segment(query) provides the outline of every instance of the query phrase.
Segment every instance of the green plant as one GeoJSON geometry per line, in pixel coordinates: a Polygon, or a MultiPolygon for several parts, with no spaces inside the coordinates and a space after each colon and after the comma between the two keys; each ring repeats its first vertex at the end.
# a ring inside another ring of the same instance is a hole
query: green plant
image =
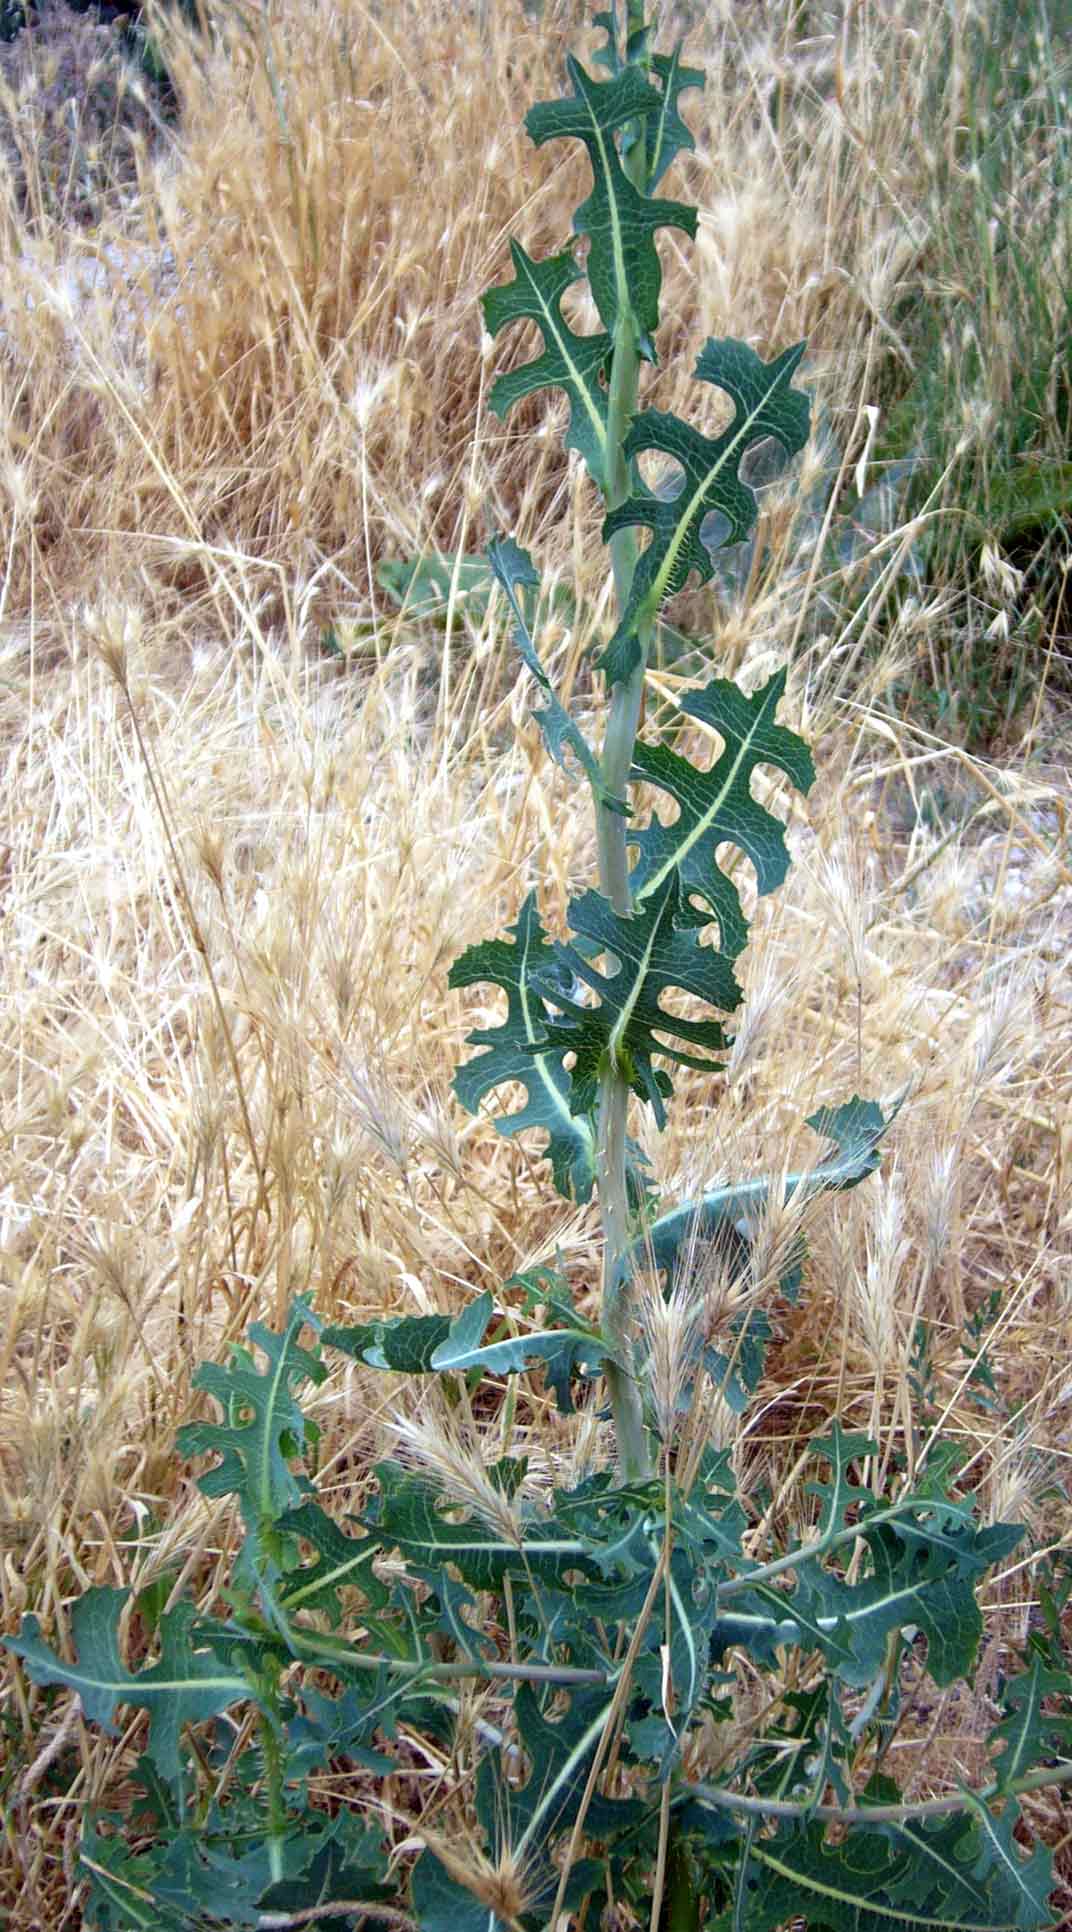
{"type": "Polygon", "coordinates": [[[67,1657],[47,1645],[32,1615],[11,1645],[36,1683],[73,1688],[87,1720],[112,1733],[118,1706],[148,1713],[145,1741],[124,1812],[87,1820],[82,1849],[89,1921],[99,1928],[399,1924],[464,1932],[604,1923],[759,1932],[797,1918],[814,1927],[1039,1927],[1049,1922],[1050,1854],[1018,1846],[1023,1794],[1072,1779],[1072,1681],[1059,1652],[1061,1600],[1048,1596],[1047,1629],[1001,1690],[985,1787],[908,1803],[891,1777],[892,1745],[924,1670],[941,1687],[972,1680],[982,1626],[976,1585],[1021,1539],[1017,1527],[981,1523],[950,1444],[923,1445],[886,1494],[868,1484],[877,1445],[835,1422],[808,1449],[812,1525],[803,1542],[758,1547],[730,1455],[708,1439],[716,1396],[740,1412],[759,1382],[774,1304],[803,1292],[803,1208],[872,1175],[890,1116],[858,1095],[809,1118],[824,1151],[813,1165],[660,1206],[628,1121],[634,1100],[663,1122],[673,1067],[717,1071],[749,925],[722,847],[745,854],[764,893],[780,885],[789,861],[782,826],[751,794],[753,773],[773,767],[803,792],[813,776],[806,745],[776,719],[784,672],[749,693],[717,677],[681,700],[682,724],[709,727],[723,748],[707,765],[638,735],[646,660],[663,605],[691,574],[711,578],[710,518],[740,541],[756,516],[740,459],[761,438],[794,455],[808,435],[808,402],[792,385],[802,346],[767,360],[732,339],[706,343],[696,373],[733,403],[730,425],[713,438],[637,401],[659,320],[658,228],[694,229],[695,210],[652,193],[689,138],[678,101],[702,76],[651,45],[632,7],[623,46],[615,13],[601,14],[603,80],[570,61],[571,94],[528,115],[534,140],[581,139],[594,183],[576,218],[603,332],[581,337],[563,319],[561,298],[581,272],[571,252],[538,263],[514,244],[515,279],[484,298],[489,329],[536,320],[544,350],[495,385],[497,410],[547,385],[567,393],[570,440],[605,497],[618,620],[600,659],[610,703],[599,756],[556,694],[537,653],[532,559],[509,537],[488,548],[551,757],[589,784],[598,834],[600,885],[570,903],[568,941],[549,937],[530,894],[509,936],[471,947],[452,968],[452,986],[497,985],[506,995],[506,1019],[475,1032],[455,1088],[467,1109],[519,1084],[526,1102],[497,1122],[504,1135],[541,1129],[554,1186],[570,1202],[599,1201],[606,1262],[594,1319],[561,1266],[531,1269],[458,1313],[328,1327],[299,1299],[280,1333],[260,1325],[196,1380],[220,1413],[182,1430],[181,1453],[215,1460],[199,1481],[207,1497],[236,1499],[245,1531],[221,1610],[99,1587],[75,1603],[67,1657]],[[418,1466],[381,1464],[375,1498],[357,1522],[330,1517],[316,1483],[317,1432],[299,1397],[327,1375],[323,1350],[440,1387],[444,1423],[411,1431],[418,1466]],[[617,1463],[542,1497],[519,1457],[483,1462],[472,1414],[477,1399],[509,1443],[521,1405],[547,1405],[533,1372],[566,1415],[586,1383],[604,1383],[617,1463]],[[393,1816],[424,1843],[415,1863],[389,1853],[372,1782],[391,1775],[393,1816]],[[448,1767],[447,1798],[425,1811],[411,1739],[448,1767]],[[676,461],[683,479],[672,493],[641,481],[637,458],[651,451],[676,461]],[[640,783],[675,803],[675,819],[634,821],[629,788],[640,783]],[[158,1656],[137,1669],[124,1662],[125,1641],[158,1656]]]}

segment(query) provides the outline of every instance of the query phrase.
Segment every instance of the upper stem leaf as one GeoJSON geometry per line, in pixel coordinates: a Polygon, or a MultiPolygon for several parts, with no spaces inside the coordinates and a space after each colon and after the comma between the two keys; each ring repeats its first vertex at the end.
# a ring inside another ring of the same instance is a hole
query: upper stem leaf
{"type": "Polygon", "coordinates": [[[584,275],[570,250],[536,263],[516,240],[510,242],[515,281],[489,289],[481,299],[488,332],[494,337],[510,323],[521,320],[535,320],[544,335],[545,349],[539,357],[497,377],[490,392],[490,408],[503,419],[517,401],[543,388],[561,388],[569,398],[570,415],[565,444],[581,454],[596,485],[606,489],[607,435],[607,391],[599,379],[613,351],[611,339],[605,332],[583,337],[572,330],[560,311],[564,290],[584,275]]]}
{"type": "Polygon", "coordinates": [[[685,472],[682,487],[671,499],[645,487],[609,513],[602,528],[605,542],[624,527],[648,526],[653,540],[639,558],[622,618],[599,662],[610,683],[625,681],[641,659],[638,631],[654,620],[666,599],[682,589],[693,569],[705,583],[715,572],[711,548],[701,535],[704,521],[715,511],[724,519],[723,543],[738,543],[748,535],[758,513],[755,492],[739,475],[740,461],[751,446],[770,437],[778,441],[788,459],[806,444],[809,426],[809,399],[790,383],[807,345],[800,343],[765,363],[749,345],[731,338],[709,339],[697,363],[695,376],[725,391],[734,403],[734,418],[720,434],[710,438],[672,414],[648,409],[635,418],[622,447],[630,460],[645,451],[658,451],[676,460],[685,472]]]}
{"type": "Polygon", "coordinates": [[[626,175],[613,137],[616,129],[663,114],[663,97],[631,66],[607,82],[597,82],[569,55],[566,67],[574,89],[573,97],[536,104],[526,117],[526,127],[537,146],[563,136],[580,139],[587,149],[593,172],[593,190],[574,216],[575,231],[589,236],[591,245],[586,267],[591,291],[604,326],[613,335],[620,318],[632,316],[638,337],[644,339],[658,327],[661,268],[653,234],[661,226],[675,226],[693,238],[698,217],[695,207],[667,200],[650,199],[636,188],[626,175]]]}
{"type": "MultiPolygon", "coordinates": [[[[746,1272],[754,1232],[774,1191],[787,1201],[798,1194],[805,1200],[828,1190],[838,1191],[854,1187],[876,1170],[880,1162],[878,1146],[897,1113],[896,1106],[885,1116],[876,1103],[857,1096],[837,1108],[823,1107],[804,1123],[835,1144],[833,1151],[817,1164],[795,1173],[767,1175],[733,1185],[722,1185],[698,1197],[687,1200],[655,1222],[624,1258],[623,1266],[643,1267],[653,1262],[656,1269],[666,1273],[668,1290],[673,1285],[679,1254],[710,1243],[721,1244],[735,1276],[746,1272]]],[[[783,1289],[794,1293],[800,1276],[797,1270],[783,1289]]]]}
{"type": "Polygon", "coordinates": [[[651,56],[651,70],[661,82],[662,101],[659,113],[648,116],[644,124],[645,162],[648,192],[652,191],[680,152],[694,150],[694,139],[678,110],[678,99],[683,90],[704,88],[704,70],[681,66],[681,43],[670,56],[658,54],[651,56]]]}
{"type": "Polygon", "coordinates": [[[787,681],[783,668],[749,698],[728,680],[716,680],[679,701],[685,714],[715,728],[725,742],[721,755],[705,773],[665,746],[638,745],[634,754],[634,776],[659,787],[673,798],[680,811],[670,826],[653,817],[646,829],[628,832],[628,843],[639,848],[641,856],[629,883],[639,902],[659,892],[676,872],[684,895],[702,896],[719,924],[721,953],[735,959],[747,941],[747,926],[736,886],[718,865],[718,846],[730,841],[742,850],[754,865],[760,893],[769,893],[783,882],[789,862],[782,825],[750,795],[751,776],[759,764],[774,765],[804,794],[814,781],[814,764],[804,740],[773,721],[787,681]]]}
{"type": "Polygon", "coordinates": [[[590,1197],[595,1178],[595,1139],[591,1121],[570,1108],[570,1077],[563,1065],[564,1049],[549,1042],[548,998],[558,1003],[556,984],[557,954],[542,931],[534,892],[526,898],[509,940],[486,941],[467,949],[451,967],[448,984],[455,989],[486,982],[502,987],[508,998],[507,1018],[501,1025],[468,1034],[467,1043],[488,1049],[456,1070],[453,1085],[459,1101],[470,1113],[477,1113],[486,1094],[503,1085],[516,1082],[526,1087],[527,1103],[518,1111],[496,1119],[497,1132],[509,1138],[528,1127],[542,1127],[550,1137],[547,1151],[556,1188],[565,1198],[583,1202],[590,1197]]]}
{"type": "Polygon", "coordinates": [[[570,903],[569,923],[579,942],[553,946],[561,978],[580,980],[597,995],[598,1004],[586,1005],[538,978],[563,1017],[549,1026],[545,1042],[558,1052],[575,1054],[569,1104],[579,1113],[588,1114],[598,1101],[601,1073],[612,1064],[638,1096],[651,1104],[661,1128],[666,1118],[662,1100],[672,1090],[669,1077],[651,1066],[655,1053],[682,1065],[710,1071],[719,1064],[708,1056],[723,1050],[727,1043],[720,1021],[683,1019],[665,1010],[660,999],[669,990],[681,990],[725,1012],[734,1011],[742,996],[730,962],[711,948],[701,946],[695,928],[680,928],[678,881],[672,876],[631,918],[618,915],[602,895],[591,890],[570,903]],[[703,1057],[666,1043],[660,1034],[705,1050],[703,1057]],[[598,970],[591,962],[602,951],[615,963],[609,973],[598,970]]]}
{"type": "Polygon", "coordinates": [[[551,757],[564,771],[569,769],[565,755],[567,749],[573,752],[587,777],[597,804],[624,815],[629,808],[607,790],[598,761],[580,730],[557,696],[538,654],[521,602],[519,591],[523,588],[539,589],[540,580],[530,555],[511,538],[498,536],[489,545],[487,555],[492,572],[506,595],[515,621],[514,640],[525,664],[537,682],[546,700],[544,708],[533,713],[551,757]]]}

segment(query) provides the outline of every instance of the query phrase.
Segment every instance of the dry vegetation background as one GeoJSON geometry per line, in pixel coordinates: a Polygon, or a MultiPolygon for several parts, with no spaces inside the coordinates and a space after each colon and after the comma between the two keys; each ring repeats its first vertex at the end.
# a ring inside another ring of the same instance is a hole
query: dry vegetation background
{"type": "MultiPolygon", "coordinates": [[[[329,1320],[452,1307],[558,1250],[579,1286],[598,1280],[594,1214],[554,1199],[536,1157],[457,1109],[448,1086],[466,1031],[495,1009],[445,989],[454,955],[509,921],[534,882],[553,921],[594,863],[584,803],[541,752],[499,610],[454,595],[450,625],[398,609],[377,573],[384,561],[478,550],[496,528],[510,529],[579,600],[576,622],[547,621],[547,659],[593,719],[603,703],[590,659],[609,615],[595,504],[544,398],[501,424],[484,407],[491,375],[524,345],[482,341],[478,294],[506,274],[508,236],[539,253],[565,245],[585,166],[524,136],[523,110],[559,91],[565,46],[593,49],[582,9],[549,0],[542,22],[517,6],[240,0],[213,10],[215,38],[160,26],[180,106],[36,147],[27,134],[50,84],[45,43],[0,102],[12,133],[0,210],[0,945],[0,1612],[6,1632],[31,1608],[53,1633],[85,1585],[167,1573],[207,1596],[226,1574],[232,1525],[172,1454],[196,1365],[301,1290],[329,1320]]],[[[765,1382],[735,1441],[742,1476],[786,1522],[803,1521],[795,1476],[804,1442],[833,1414],[878,1433],[887,1459],[924,1413],[909,1376],[920,1335],[928,1336],[933,1421],[962,1441],[990,1511],[1031,1525],[1025,1552],[986,1592],[993,1670],[1030,1613],[1034,1552],[1072,1539],[1068,1487],[1072,1378],[1072,850],[1068,841],[1069,645],[1060,574],[1035,578],[986,524],[988,452],[1027,378],[1015,283],[1067,330],[1068,234],[1052,221],[1067,133],[1067,69],[1040,13],[1034,82],[1042,132],[1019,144],[1005,215],[1029,266],[1000,259],[974,181],[979,36],[1001,47],[1003,9],[993,5],[731,6],[715,0],[681,25],[709,81],[683,103],[697,143],[667,191],[700,204],[698,247],[663,238],[666,320],[648,399],[697,417],[691,365],[706,334],[740,334],[769,354],[804,336],[820,434],[797,477],[764,499],[762,549],[741,581],[684,596],[673,617],[706,638],[705,660],[752,681],[792,655],[787,719],[813,741],[820,777],[806,808],[783,800],[795,862],[786,890],[760,908],[744,963],[749,1002],[724,1083],[684,1082],[654,1168],[668,1191],[817,1154],[803,1117],[852,1093],[904,1101],[879,1178],[815,1211],[806,1297],[781,1323],[765,1382]],[[937,318],[947,415],[918,424],[927,488],[844,564],[793,506],[821,492],[836,536],[882,473],[882,430],[929,354],[923,317],[937,318]],[[979,664],[1008,701],[980,736],[960,702],[979,664]],[[930,533],[968,528],[973,547],[924,575],[909,566],[930,533]],[[971,1320],[982,1312],[994,1392],[974,1380],[971,1320]]],[[[126,1749],[84,1734],[2,1657],[3,1897],[19,1929],[77,1922],[73,1861],[81,1807],[115,1785],[126,1749]]],[[[436,1400],[350,1368],[316,1396],[328,1492],[353,1509],[396,1411],[436,1400]]],[[[949,1694],[901,1760],[906,1786],[972,1775],[979,1710],[949,1694]]],[[[605,1453],[596,1422],[558,1419],[537,1400],[519,1409],[520,1446],[558,1468],[605,1453]]],[[[1066,457],[1058,368],[1010,463],[1066,457]]],[[[1032,1812],[1053,1842],[1070,1834],[1053,1795],[1032,1812]]],[[[680,672],[652,672],[649,721],[680,672]]],[[[500,1417],[488,1411],[487,1454],[501,1454],[500,1417]]]]}

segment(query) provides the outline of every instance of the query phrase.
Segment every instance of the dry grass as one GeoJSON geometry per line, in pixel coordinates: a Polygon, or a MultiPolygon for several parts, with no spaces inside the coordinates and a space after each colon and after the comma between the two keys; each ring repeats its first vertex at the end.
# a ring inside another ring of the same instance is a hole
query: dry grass
{"type": "MultiPolygon", "coordinates": [[[[564,244],[582,173],[520,131],[523,107],[553,93],[582,16],[560,5],[533,27],[513,8],[465,9],[238,2],[211,46],[168,30],[182,132],[137,153],[96,230],[0,207],[0,742],[3,752],[0,1265],[0,1600],[5,1631],[29,1608],[49,1623],[86,1583],[168,1571],[207,1591],[225,1574],[233,1524],[201,1498],[171,1449],[197,1363],[302,1290],[328,1319],[447,1307],[560,1248],[578,1285],[598,1279],[594,1215],[553,1203],[538,1160],[455,1107],[449,1076],[480,1007],[445,991],[449,961],[502,924],[537,880],[552,921],[594,858],[586,814],[534,740],[498,613],[439,632],[399,617],[375,581],[379,559],[479,548],[494,527],[513,528],[555,578],[575,572],[587,617],[544,643],[581,708],[600,708],[586,648],[607,611],[594,505],[542,402],[500,425],[483,407],[495,353],[481,339],[477,295],[503,273],[508,234],[537,251],[564,244]],[[328,622],[359,642],[354,658],[326,660],[316,641],[328,622]]],[[[877,1434],[884,1461],[913,1437],[909,1372],[919,1323],[927,1324],[941,1427],[966,1445],[988,1509],[1028,1521],[1034,1547],[1072,1537],[1067,1495],[1072,1329],[1072,874],[1066,819],[1067,711],[1048,693],[1045,654],[1025,728],[996,761],[966,754],[896,715],[890,685],[945,642],[943,600],[892,609],[893,570],[914,532],[892,531],[867,595],[817,564],[783,493],[766,502],[767,559],[719,617],[711,593],[682,600],[722,663],[750,680],[797,649],[787,714],[814,741],[821,778],[806,808],[790,809],[794,866],[785,892],[760,907],[745,963],[751,1002],[725,1083],[684,1085],[653,1161],[669,1190],[814,1153],[803,1116],[850,1093],[906,1097],[880,1179],[813,1214],[808,1293],[786,1322],[736,1449],[745,1485],[771,1485],[771,1515],[792,1524],[804,1505],[795,1479],[806,1437],[834,1413],[877,1434]],[[963,1325],[999,1290],[989,1342],[998,1406],[975,1400],[963,1325]]],[[[891,323],[935,259],[934,176],[958,101],[919,57],[942,8],[889,2],[793,31],[797,9],[712,6],[689,48],[708,65],[707,94],[685,100],[698,143],[673,190],[701,204],[700,246],[665,245],[664,364],[651,399],[693,413],[687,372],[705,333],[735,333],[774,349],[808,335],[807,378],[852,465],[863,450],[867,405],[908,351],[891,323]]],[[[56,1722],[7,1660],[3,1667],[7,1903],[21,1932],[73,1921],[72,1856],[81,1807],[114,1780],[122,1751],[70,1728],[42,1764],[56,1722]]],[[[412,1394],[351,1368],[317,1396],[328,1481],[350,1503],[412,1394]]],[[[536,1480],[606,1453],[591,1417],[568,1424],[534,1401],[508,1445],[489,1410],[489,1448],[529,1447],[536,1480]]],[[[970,1759],[977,1716],[966,1704],[943,1713],[915,1778],[940,1782],[970,1759]]],[[[991,1642],[1022,1633],[1032,1599],[1030,1562],[989,1586],[991,1642]]],[[[652,674],[649,722],[675,678],[652,674]]]]}

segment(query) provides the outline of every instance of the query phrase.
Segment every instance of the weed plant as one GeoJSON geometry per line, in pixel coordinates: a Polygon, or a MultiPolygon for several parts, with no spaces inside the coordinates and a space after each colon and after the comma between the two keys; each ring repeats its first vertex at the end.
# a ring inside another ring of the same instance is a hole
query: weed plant
{"type": "MultiPolygon", "coordinates": [[[[804,794],[814,778],[807,745],[780,717],[787,672],[675,686],[676,712],[643,719],[646,672],[664,602],[714,570],[713,548],[745,539],[758,513],[746,461],[760,444],[794,458],[808,440],[809,399],[795,383],[803,343],[765,358],[739,339],[710,336],[695,365],[700,409],[723,399],[716,424],[640,404],[642,373],[656,366],[665,233],[694,236],[697,210],[661,195],[664,174],[693,145],[680,98],[704,83],[678,47],[661,52],[633,6],[599,15],[595,71],[568,57],[568,93],[533,107],[525,124],[536,145],[580,142],[591,177],[574,223],[588,253],[511,250],[514,275],[483,298],[489,334],[535,322],[543,346],[495,380],[490,405],[504,417],[548,386],[567,399],[566,439],[602,496],[616,611],[597,660],[607,698],[599,753],[540,656],[540,578],[529,551],[502,535],[487,550],[550,759],[586,790],[594,821],[599,886],[568,897],[565,939],[553,939],[530,892],[508,936],[470,945],[450,970],[454,988],[499,987],[506,1016],[474,1030],[454,1091],[474,1115],[489,1094],[524,1090],[523,1107],[495,1118],[501,1138],[539,1129],[544,1167],[569,1208],[598,1202],[603,1285],[592,1309],[558,1256],[471,1296],[462,1310],[328,1323],[300,1296],[193,1377],[216,1410],[180,1431],[181,1455],[208,1459],[201,1494],[238,1503],[244,1541],[203,1612],[166,1571],[149,1588],[95,1584],[74,1603],[69,1654],[47,1644],[35,1613],[6,1644],[36,1686],[71,1688],[87,1723],[113,1735],[119,1708],[149,1714],[123,1810],[86,1817],[79,1852],[88,1923],[104,1928],[378,1924],[494,1931],[572,1923],[729,1928],[1039,1927],[1053,1923],[1051,1852],[1023,1842],[1025,1798],[1072,1783],[1072,1681],[1061,1641],[1067,1582],[1040,1589],[1040,1616],[1014,1665],[989,1685],[983,1776],[934,1799],[913,1798],[897,1780],[897,1743],[921,1698],[980,1688],[980,1585],[1025,1535],[983,1508],[970,1462],[935,1417],[926,1329],[915,1332],[916,1423],[897,1446],[837,1422],[802,1441],[795,1479],[809,1502],[796,1533],[779,1536],[771,1501],[742,1484],[733,1427],[757,1393],[774,1321],[791,1315],[805,1291],[805,1229],[816,1198],[873,1184],[893,1111],[855,1093],[809,1115],[818,1152],[668,1204],[630,1127],[638,1104],[662,1130],[677,1076],[723,1079],[753,908],[738,861],[747,858],[760,899],[783,884],[790,860],[783,825],[766,803],[773,771],[804,794]],[[439,1418],[404,1419],[359,1518],[333,1516],[309,1395],[326,1383],[325,1350],[369,1371],[439,1385],[439,1418]],[[610,1461],[549,1483],[513,1439],[550,1402],[610,1426],[610,1461]],[[420,1766],[445,1752],[452,1772],[443,1802],[422,1804],[420,1766]],[[598,327],[574,328],[564,300],[584,274],[598,327]],[[476,1418],[493,1417],[502,1453],[480,1454],[476,1418]],[[157,1660],[129,1668],[123,1646],[139,1633],[157,1660]],[[401,1815],[408,1835],[393,1855],[385,1827],[401,1815]]],[[[994,1303],[969,1321],[975,1399],[994,1392],[980,1368],[999,1317],[994,1303]]],[[[112,633],[111,671],[129,699],[125,644],[112,633]]]]}

